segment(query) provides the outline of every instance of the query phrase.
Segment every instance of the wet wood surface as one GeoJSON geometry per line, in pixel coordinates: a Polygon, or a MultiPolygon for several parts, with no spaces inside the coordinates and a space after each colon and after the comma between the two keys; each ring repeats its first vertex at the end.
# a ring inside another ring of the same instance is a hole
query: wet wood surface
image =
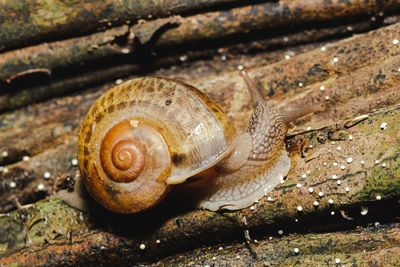
{"type": "MultiPolygon", "coordinates": [[[[0,55],[2,78],[0,101],[0,175],[0,264],[43,265],[93,265],[101,263],[195,266],[232,264],[261,266],[308,265],[331,266],[338,263],[344,265],[398,265],[400,190],[399,128],[400,112],[400,29],[395,12],[397,1],[381,5],[377,2],[331,2],[331,10],[317,1],[307,1],[304,5],[292,19],[305,25],[296,30],[281,21],[262,16],[275,2],[258,3],[252,6],[235,6],[232,1],[203,1],[211,5],[217,4],[219,10],[204,10],[199,14],[142,21],[138,24],[120,26],[91,34],[78,58],[61,59],[69,54],[64,50],[57,50],[56,43],[77,45],[88,36],[80,36],[8,51],[0,55]],[[193,85],[210,95],[231,118],[237,128],[242,129],[251,112],[247,90],[236,69],[239,64],[245,66],[252,78],[263,88],[269,104],[288,110],[310,103],[325,103],[327,110],[298,119],[285,141],[292,160],[291,171],[282,184],[250,208],[234,212],[211,212],[192,209],[190,205],[190,192],[185,194],[176,190],[156,208],[141,214],[126,216],[113,214],[92,203],[93,212],[85,213],[67,206],[58,196],[63,188],[71,188],[76,171],[76,144],[80,123],[93,101],[113,85],[131,77],[146,75],[164,76],[181,80],[193,85]],[[18,67],[24,60],[24,49],[42,51],[35,60],[43,60],[41,64],[18,67]],[[255,33],[268,30],[267,20],[287,28],[287,32],[254,38],[255,33]],[[87,48],[104,41],[104,36],[116,37],[103,47],[87,53],[87,48]],[[201,33],[212,22],[220,21],[228,13],[232,15],[219,29],[215,25],[201,33]],[[344,21],[341,25],[336,19],[363,13],[359,21],[344,21]],[[318,29],[307,26],[307,21],[331,21],[318,29]],[[199,44],[194,50],[173,50],[191,42],[199,44]],[[148,48],[148,63],[134,57],[143,52],[143,47],[148,48]],[[110,64],[99,65],[90,57],[110,59],[110,64]],[[130,43],[113,42],[121,36],[128,38],[133,33],[130,43]],[[309,10],[316,7],[321,9],[316,17],[310,16],[309,10]],[[120,61],[120,55],[128,55],[132,62],[120,61]],[[394,14],[372,13],[385,10],[389,7],[394,14]],[[223,10],[221,2],[229,2],[229,9],[223,10]],[[5,67],[8,63],[17,67],[11,71],[5,67]],[[70,67],[74,68],[80,64],[78,71],[65,71],[70,67]],[[167,56],[163,50],[167,48],[174,52],[167,56]],[[138,40],[147,46],[133,46],[138,40]],[[187,34],[195,28],[198,35],[187,34]],[[31,83],[26,78],[39,78],[31,83]],[[159,35],[157,41],[152,40],[154,34],[159,35]],[[163,28],[175,23],[177,27],[163,28]],[[218,30],[223,35],[212,35],[218,30]],[[238,38],[225,38],[230,34],[238,38]]],[[[284,0],[278,6],[288,5],[284,0]]]]}

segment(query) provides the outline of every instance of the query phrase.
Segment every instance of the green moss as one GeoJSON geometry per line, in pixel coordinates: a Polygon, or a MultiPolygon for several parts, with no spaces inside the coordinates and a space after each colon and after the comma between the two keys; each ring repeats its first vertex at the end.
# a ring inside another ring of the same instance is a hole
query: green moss
{"type": "Polygon", "coordinates": [[[0,218],[0,255],[8,250],[20,248],[29,245],[51,242],[53,239],[66,238],[71,231],[78,232],[87,230],[87,226],[84,222],[82,213],[71,208],[65,204],[60,199],[54,198],[41,201],[31,208],[13,211],[0,218]]]}
{"type": "Polygon", "coordinates": [[[357,197],[362,201],[374,201],[378,195],[382,197],[382,199],[395,198],[400,198],[400,178],[399,153],[390,158],[386,158],[384,161],[388,167],[383,168],[381,164],[378,164],[370,170],[365,180],[363,189],[358,192],[357,197]]]}

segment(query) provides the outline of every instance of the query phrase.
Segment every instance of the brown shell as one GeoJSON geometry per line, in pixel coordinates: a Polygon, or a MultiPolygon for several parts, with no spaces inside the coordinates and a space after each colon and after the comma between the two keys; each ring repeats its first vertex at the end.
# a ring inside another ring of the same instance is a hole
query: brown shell
{"type": "Polygon", "coordinates": [[[80,132],[78,143],[78,154],[79,164],[84,183],[90,194],[101,204],[108,209],[122,213],[134,213],[148,208],[159,202],[165,195],[167,191],[167,185],[184,182],[187,178],[213,166],[231,152],[236,133],[234,128],[229,119],[215,103],[207,96],[195,88],[182,82],[164,78],[150,77],[132,79],[111,89],[95,101],[84,120],[80,132]],[[127,135],[131,137],[114,137],[110,139],[122,141],[134,137],[140,151],[145,151],[144,165],[139,175],[132,178],[111,178],[106,175],[113,172],[105,169],[101,162],[101,147],[109,146],[102,144],[103,140],[113,126],[115,134],[127,135]]]}

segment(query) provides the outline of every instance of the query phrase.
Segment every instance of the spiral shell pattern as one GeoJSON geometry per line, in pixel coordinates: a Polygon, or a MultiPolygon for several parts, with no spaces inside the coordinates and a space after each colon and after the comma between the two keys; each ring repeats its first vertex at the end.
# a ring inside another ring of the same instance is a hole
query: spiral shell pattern
{"type": "Polygon", "coordinates": [[[129,183],[136,179],[141,173],[144,168],[146,159],[146,152],[143,145],[141,145],[139,141],[129,137],[126,132],[131,128],[127,120],[116,125],[109,130],[102,141],[100,152],[101,150],[100,156],[101,164],[106,174],[114,181],[120,183],[129,183]]]}
{"type": "Polygon", "coordinates": [[[184,182],[188,178],[214,165],[231,152],[236,132],[229,119],[217,105],[207,96],[192,86],[171,79],[152,77],[145,77],[131,80],[116,86],[105,93],[92,105],[81,126],[78,143],[78,161],[84,184],[91,196],[107,209],[121,213],[136,213],[154,206],[164,198],[170,185],[184,182]]]}

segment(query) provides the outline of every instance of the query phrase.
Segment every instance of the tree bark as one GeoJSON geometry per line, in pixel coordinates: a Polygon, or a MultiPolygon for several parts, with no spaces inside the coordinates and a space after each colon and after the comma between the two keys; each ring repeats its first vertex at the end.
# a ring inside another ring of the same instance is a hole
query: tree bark
{"type": "MultiPolygon", "coordinates": [[[[237,255],[244,255],[244,261],[251,260],[253,250],[247,251],[240,243],[245,240],[244,230],[248,230],[252,238],[261,240],[270,235],[276,236],[282,230],[284,235],[297,232],[320,231],[330,231],[378,222],[391,221],[400,210],[398,200],[400,196],[400,162],[398,152],[400,148],[398,141],[400,110],[399,106],[368,115],[365,120],[358,122],[353,120],[332,126],[295,135],[289,139],[292,144],[306,139],[314,148],[303,158],[297,149],[291,149],[292,168],[284,183],[271,192],[257,203],[253,207],[233,212],[210,212],[190,209],[182,204],[189,202],[191,193],[186,191],[186,195],[178,192],[151,211],[133,216],[111,214],[93,204],[93,214],[85,215],[69,207],[57,198],[43,201],[29,208],[7,213],[0,219],[1,247],[5,248],[0,263],[6,264],[13,263],[40,265],[61,263],[80,264],[110,262],[142,264],[156,261],[165,256],[203,246],[224,246],[232,242],[240,242],[235,247],[240,251],[237,255]],[[381,129],[382,121],[387,123],[387,129],[381,129]],[[345,162],[350,156],[354,159],[351,163],[345,162]],[[117,251],[122,252],[130,257],[121,256],[117,251]],[[332,138],[338,134],[343,139],[332,138]],[[340,165],[345,165],[345,170],[340,169],[340,165]],[[348,139],[349,134],[353,136],[353,140],[348,139]],[[302,211],[297,210],[301,205],[302,211]]],[[[302,251],[301,261],[305,262],[311,258],[303,253],[318,254],[320,249],[324,249],[326,254],[315,257],[321,264],[327,260],[332,261],[332,251],[344,260],[350,252],[358,252],[361,248],[353,249],[347,241],[348,234],[320,234],[322,240],[335,239],[323,248],[314,242],[317,235],[280,239],[272,242],[264,241],[256,251],[268,249],[278,242],[278,248],[287,246],[284,251],[279,249],[271,250],[268,257],[262,256],[276,264],[280,262],[280,255],[289,253],[296,244],[302,251]]],[[[397,249],[399,243],[396,237],[400,228],[395,223],[389,235],[373,234],[381,237],[365,248],[376,249],[383,241],[388,249],[397,249]]],[[[236,250],[228,248],[227,252],[216,250],[206,255],[227,261],[236,250]]],[[[198,259],[204,251],[189,253],[188,261],[198,259]]],[[[391,263],[395,260],[391,250],[381,249],[379,253],[386,253],[391,263]]],[[[360,235],[354,231],[349,239],[355,244],[360,235]]],[[[353,257],[356,262],[363,262],[361,255],[353,257]]],[[[287,263],[298,260],[297,258],[287,258],[287,263]]]]}
{"type": "Polygon", "coordinates": [[[49,41],[71,35],[81,35],[106,29],[115,26],[119,26],[125,24],[135,23],[140,19],[147,19],[170,16],[172,14],[178,14],[195,13],[207,8],[213,8],[235,2],[235,0],[197,0],[193,1],[181,0],[171,0],[163,1],[155,0],[149,1],[145,0],[133,1],[129,0],[119,1],[96,1],[90,0],[83,3],[79,1],[71,1],[49,0],[44,3],[34,0],[19,0],[15,1],[6,1],[1,4],[0,13],[0,50],[15,48],[25,45],[30,45],[36,42],[49,41]]]}
{"type": "MultiPolygon", "coordinates": [[[[204,49],[196,51],[186,51],[183,57],[179,54],[167,55],[152,57],[151,61],[151,65],[146,68],[153,69],[174,65],[179,65],[183,58],[185,62],[189,61],[192,62],[198,59],[211,58],[217,56],[230,57],[232,62],[232,57],[243,54],[248,54],[257,51],[257,56],[252,58],[246,58],[246,62],[252,60],[251,64],[256,65],[255,60],[260,64],[271,63],[279,61],[286,56],[301,53],[311,49],[320,41],[333,38],[339,36],[350,36],[355,33],[361,33],[373,28],[370,22],[362,22],[358,23],[353,23],[335,27],[320,29],[311,29],[296,33],[286,34],[284,38],[281,36],[265,39],[253,41],[246,44],[235,44],[216,49],[204,49]],[[271,52],[270,49],[287,46],[288,45],[292,46],[289,53],[285,50],[275,50],[271,52]],[[264,51],[259,51],[261,46],[264,51]]],[[[127,77],[134,73],[142,73],[144,68],[142,60],[131,58],[130,62],[122,63],[116,66],[104,64],[101,69],[93,70],[89,70],[64,77],[46,77],[47,82],[26,88],[20,85],[8,85],[8,89],[6,93],[0,94],[0,112],[10,110],[56,96],[76,91],[82,90],[88,87],[114,80],[127,77]]],[[[212,64],[216,72],[228,71],[224,69],[225,65],[220,66],[211,59],[208,64],[212,64]]],[[[64,49],[63,53],[69,54],[64,49]]],[[[242,63],[238,61],[238,65],[242,63]]]]}
{"type": "MultiPolygon", "coordinates": [[[[221,19],[225,11],[214,11],[208,13],[175,18],[183,27],[165,29],[157,40],[152,38],[159,28],[170,22],[171,17],[142,22],[142,29],[131,25],[112,28],[105,32],[92,34],[101,42],[107,35],[115,38],[88,56],[84,42],[81,58],[83,66],[71,74],[57,77],[49,86],[42,83],[14,92],[9,87],[7,95],[19,95],[17,106],[39,100],[54,93],[75,93],[0,114],[0,227],[0,265],[104,265],[112,263],[119,265],[225,265],[307,265],[330,266],[339,263],[346,265],[398,265],[399,242],[400,180],[399,136],[400,128],[399,48],[400,24],[395,24],[341,40],[332,40],[332,33],[351,32],[350,26],[360,25],[361,29],[369,29],[371,23],[349,24],[309,30],[308,36],[302,32],[283,33],[270,39],[248,39],[238,44],[222,45],[215,41],[234,33],[228,31],[214,38],[214,30],[202,35],[201,40],[212,40],[215,46],[176,54],[149,60],[94,68],[89,57],[107,58],[106,53],[119,57],[122,48],[119,37],[127,38],[132,31],[138,39],[162,55],[162,47],[178,47],[197,38],[191,33],[176,42],[175,37],[190,29],[191,19],[199,17],[205,28],[216,18],[221,19]],[[192,209],[193,191],[184,186],[177,186],[159,206],[143,213],[129,216],[113,214],[88,199],[92,213],[83,213],[68,206],[59,199],[60,189],[71,189],[78,168],[75,163],[77,138],[81,121],[95,99],[115,84],[103,82],[136,72],[179,79],[197,87],[216,101],[232,120],[239,132],[252,112],[247,88],[235,69],[239,64],[244,65],[252,79],[262,87],[268,103],[284,110],[293,110],[305,105],[325,103],[327,110],[298,119],[285,140],[291,159],[291,170],[284,182],[250,208],[232,212],[212,212],[192,209]],[[94,83],[94,87],[78,93],[75,88],[85,88],[94,83]],[[169,35],[171,44],[162,43],[162,38],[169,35]],[[263,46],[276,47],[280,50],[264,50],[263,46]]],[[[253,33],[260,29],[254,17],[246,17],[243,9],[258,15],[267,10],[262,7],[277,4],[270,2],[232,9],[225,28],[246,36],[243,25],[236,26],[234,22],[245,23],[253,33]]],[[[396,1],[381,5],[377,2],[354,2],[333,1],[336,18],[397,6],[396,1]],[[360,10],[350,7],[357,4],[360,10]]],[[[10,72],[11,84],[23,76],[37,72],[48,75],[45,64],[10,72]]],[[[299,20],[322,21],[324,15],[305,17],[309,6],[298,10],[299,20]]],[[[58,68],[49,67],[51,74],[68,69],[49,55],[48,62],[55,62],[58,68]]],[[[89,36],[75,37],[76,45],[89,36]]],[[[57,42],[73,42],[69,39],[57,42]]],[[[70,59],[79,62],[78,57],[70,59]]]]}
{"type": "Polygon", "coordinates": [[[351,1],[346,4],[341,1],[333,1],[328,4],[324,1],[308,0],[310,1],[285,1],[261,4],[236,8],[226,11],[218,11],[181,18],[172,17],[168,19],[161,19],[147,22],[143,21],[130,27],[126,25],[110,29],[104,32],[82,37],[42,44],[4,53],[0,59],[0,81],[12,81],[13,77],[19,73],[33,69],[48,69],[50,73],[55,69],[77,65],[82,62],[124,54],[135,53],[133,47],[133,37],[137,38],[141,44],[145,44],[153,37],[154,33],[169,24],[178,24],[178,26],[169,28],[155,40],[154,49],[172,46],[183,45],[190,43],[206,42],[210,40],[221,39],[258,31],[275,31],[282,27],[290,27],[310,23],[315,23],[337,19],[350,19],[354,16],[359,16],[374,12],[399,9],[400,2],[396,1],[381,5],[379,1],[375,2],[365,1],[351,1]]]}
{"type": "Polygon", "coordinates": [[[214,264],[222,265],[251,266],[334,266],[398,266],[400,262],[399,254],[400,250],[398,237],[400,233],[400,226],[398,223],[381,226],[378,222],[376,226],[372,226],[361,229],[331,233],[305,234],[294,234],[281,237],[274,237],[268,240],[263,241],[253,242],[247,245],[239,244],[228,245],[223,247],[216,246],[203,248],[173,257],[169,257],[160,261],[156,264],[161,266],[166,265],[191,266],[199,264],[212,266],[214,264]]]}

